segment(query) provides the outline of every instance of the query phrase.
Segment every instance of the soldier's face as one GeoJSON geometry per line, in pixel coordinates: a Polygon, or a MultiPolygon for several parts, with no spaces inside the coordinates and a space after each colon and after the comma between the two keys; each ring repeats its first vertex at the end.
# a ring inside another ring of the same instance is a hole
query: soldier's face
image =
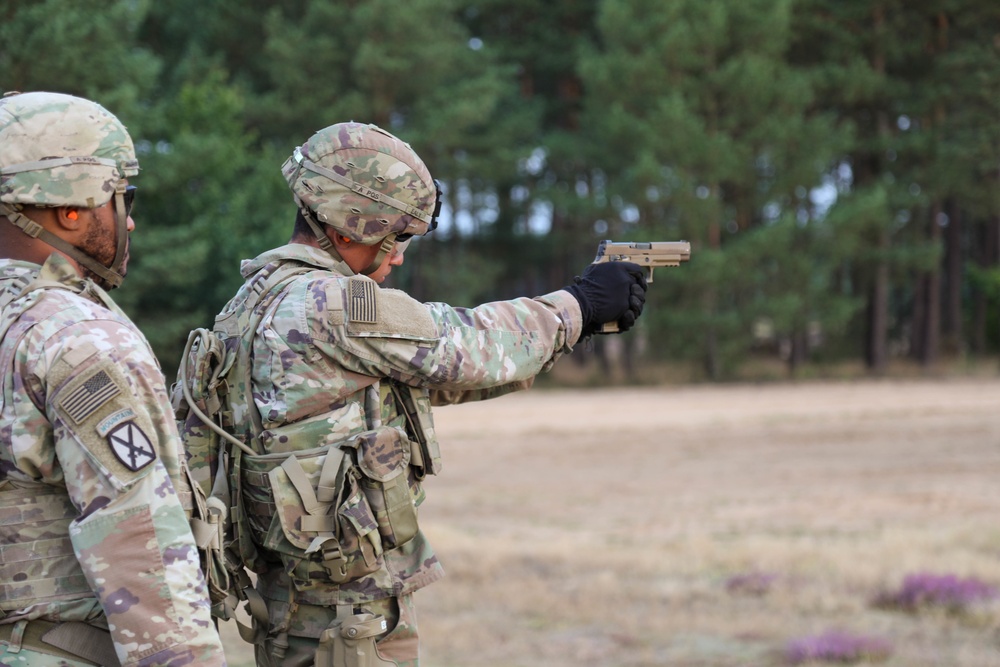
{"type": "Polygon", "coordinates": [[[379,283],[382,283],[391,272],[393,267],[402,265],[404,261],[404,252],[410,240],[396,243],[392,251],[383,260],[378,269],[368,276],[379,283]]]}
{"type": "MultiPolygon", "coordinates": [[[[106,267],[110,267],[115,258],[118,232],[116,221],[115,196],[107,204],[93,210],[93,217],[84,239],[82,250],[106,267]]],[[[126,276],[129,253],[129,242],[127,239],[125,255],[120,270],[122,276],[126,276]]],[[[132,232],[135,227],[132,217],[128,215],[126,219],[128,233],[132,232]]]]}

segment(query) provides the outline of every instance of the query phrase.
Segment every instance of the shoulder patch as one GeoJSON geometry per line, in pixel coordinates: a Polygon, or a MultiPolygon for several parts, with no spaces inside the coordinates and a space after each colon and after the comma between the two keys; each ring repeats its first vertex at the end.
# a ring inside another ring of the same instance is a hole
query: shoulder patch
{"type": "Polygon", "coordinates": [[[107,435],[107,441],[110,446],[115,457],[126,467],[133,472],[140,470],[156,459],[156,453],[150,440],[138,425],[131,421],[127,421],[110,430],[107,435]]]}
{"type": "Polygon", "coordinates": [[[111,430],[123,422],[136,417],[135,411],[130,406],[118,411],[104,419],[97,425],[96,430],[102,437],[107,436],[111,430]]]}
{"type": "Polygon", "coordinates": [[[374,324],[378,322],[378,299],[376,295],[377,285],[371,280],[354,278],[350,280],[349,303],[349,321],[353,323],[366,324],[374,324]]]}
{"type": "Polygon", "coordinates": [[[65,436],[76,440],[86,458],[119,490],[123,490],[148,473],[157,457],[158,431],[141,402],[141,398],[135,395],[122,367],[109,356],[99,353],[87,359],[81,367],[60,369],[67,374],[61,384],[50,396],[55,413],[56,428],[65,428],[65,436]]]}
{"type": "Polygon", "coordinates": [[[437,340],[437,326],[426,306],[400,290],[376,288],[374,295],[377,303],[374,315],[376,320],[372,322],[358,321],[351,317],[347,326],[348,335],[412,339],[437,340]]]}
{"type": "Polygon", "coordinates": [[[79,424],[121,392],[118,386],[103,369],[99,369],[77,382],[78,386],[70,390],[65,396],[60,396],[59,405],[75,424],[79,424]]]}

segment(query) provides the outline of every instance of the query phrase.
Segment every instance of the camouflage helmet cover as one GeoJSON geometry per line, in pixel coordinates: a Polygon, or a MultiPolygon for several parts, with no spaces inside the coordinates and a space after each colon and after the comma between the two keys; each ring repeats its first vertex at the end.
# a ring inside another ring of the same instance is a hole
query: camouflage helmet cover
{"type": "Polygon", "coordinates": [[[66,94],[46,92],[10,93],[0,100],[0,203],[48,206],[71,206],[94,208],[106,204],[115,193],[116,184],[123,178],[136,175],[139,169],[132,140],[123,124],[112,114],[95,102],[66,94]]]}
{"type": "Polygon", "coordinates": [[[283,164],[282,173],[300,205],[312,211],[320,223],[326,224],[355,241],[367,245],[375,244],[391,234],[424,235],[431,227],[437,196],[437,188],[425,164],[408,144],[375,125],[347,122],[333,125],[317,132],[283,164]]]}

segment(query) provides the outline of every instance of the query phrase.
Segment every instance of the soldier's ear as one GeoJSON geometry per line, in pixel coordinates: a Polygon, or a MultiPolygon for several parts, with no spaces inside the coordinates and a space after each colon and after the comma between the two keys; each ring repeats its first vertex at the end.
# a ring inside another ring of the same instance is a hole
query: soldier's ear
{"type": "Polygon", "coordinates": [[[354,245],[349,237],[335,232],[327,234],[336,249],[339,251],[346,250],[354,245]]]}
{"type": "Polygon", "coordinates": [[[77,231],[85,224],[83,220],[79,209],[74,207],[60,207],[55,210],[55,218],[59,226],[67,230],[73,231],[77,231]]]}

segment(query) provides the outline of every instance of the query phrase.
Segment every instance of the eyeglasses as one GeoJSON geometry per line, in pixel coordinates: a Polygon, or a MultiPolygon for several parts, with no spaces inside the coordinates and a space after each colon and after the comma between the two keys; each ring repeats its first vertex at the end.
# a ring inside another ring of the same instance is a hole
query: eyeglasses
{"type": "Polygon", "coordinates": [[[128,218],[132,213],[134,205],[137,186],[129,185],[126,186],[123,194],[123,198],[125,213],[125,217],[128,218]]]}
{"type": "Polygon", "coordinates": [[[409,237],[401,241],[397,238],[390,254],[392,258],[397,258],[403,255],[407,248],[409,244],[410,238],[413,235],[406,235],[409,237]]]}

